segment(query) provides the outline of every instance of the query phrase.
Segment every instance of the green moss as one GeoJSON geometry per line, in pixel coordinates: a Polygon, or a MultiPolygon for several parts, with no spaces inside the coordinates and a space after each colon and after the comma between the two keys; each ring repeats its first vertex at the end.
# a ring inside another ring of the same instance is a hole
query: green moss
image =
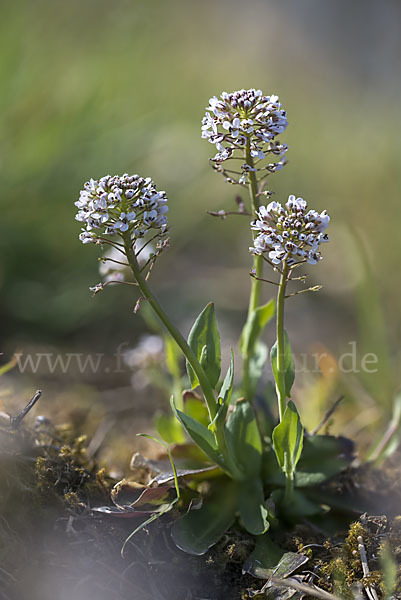
{"type": "Polygon", "coordinates": [[[74,511],[77,512],[85,508],[85,503],[81,502],[79,495],[76,492],[70,491],[65,494],[64,495],[64,500],[67,506],[74,511]]]}
{"type": "Polygon", "coordinates": [[[61,446],[52,445],[46,450],[46,454],[37,458],[35,470],[38,489],[42,495],[65,501],[70,508],[77,510],[87,504],[88,498],[95,502],[104,502],[108,500],[110,489],[114,482],[108,477],[105,469],[99,470],[94,460],[89,457],[85,446],[86,442],[86,436],[74,437],[72,429],[66,425],[57,429],[56,436],[62,442],[61,446]]]}
{"type": "Polygon", "coordinates": [[[361,518],[362,522],[358,521],[351,524],[344,544],[340,547],[333,546],[328,539],[323,546],[329,555],[317,561],[317,571],[319,575],[318,585],[324,589],[335,594],[340,597],[351,600],[353,596],[352,589],[356,583],[360,583],[364,586],[372,586],[377,590],[383,592],[383,575],[378,566],[377,557],[380,551],[380,545],[382,538],[382,529],[379,537],[378,533],[379,527],[387,527],[387,522],[379,523],[373,520],[361,518]],[[370,572],[368,576],[364,577],[361,562],[358,537],[362,537],[367,553],[370,572]]]}

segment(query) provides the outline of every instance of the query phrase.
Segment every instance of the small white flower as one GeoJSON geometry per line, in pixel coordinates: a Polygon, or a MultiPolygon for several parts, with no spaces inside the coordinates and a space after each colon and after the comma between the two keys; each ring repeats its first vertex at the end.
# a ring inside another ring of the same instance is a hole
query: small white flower
{"type": "Polygon", "coordinates": [[[318,229],[321,233],[322,232],[327,228],[330,221],[330,218],[325,209],[319,216],[320,224],[319,222],[318,229]]]}
{"type": "MultiPolygon", "coordinates": [[[[281,204],[275,201],[271,201],[265,208],[266,213],[271,213],[271,212],[275,213],[279,213],[282,212],[282,208],[281,204]]],[[[265,207],[261,207],[260,212],[261,215],[261,210],[265,207]]]]}
{"type": "MultiPolygon", "coordinates": [[[[269,153],[281,157],[279,162],[269,164],[267,168],[270,173],[280,170],[286,163],[284,155],[288,148],[285,144],[281,144],[274,140],[276,136],[284,131],[288,124],[286,114],[278,100],[278,96],[264,96],[261,90],[252,89],[244,89],[231,93],[223,92],[220,97],[214,96],[210,98],[206,113],[202,120],[201,133],[202,137],[216,146],[218,153],[211,161],[220,163],[231,158],[235,151],[245,152],[248,142],[250,147],[251,156],[259,160],[264,160],[269,153]]],[[[243,175],[239,184],[244,182],[243,175]]]]}
{"type": "Polygon", "coordinates": [[[318,264],[317,263],[320,259],[321,261],[321,257],[320,253],[311,251],[310,253],[309,251],[307,258],[307,262],[312,265],[318,264]]]}
{"type": "Polygon", "coordinates": [[[254,238],[254,246],[249,250],[254,254],[262,254],[267,253],[271,262],[275,265],[283,263],[290,265],[305,261],[312,265],[316,264],[323,258],[318,250],[320,244],[329,241],[328,235],[322,231],[327,228],[330,218],[326,211],[319,213],[313,210],[307,212],[307,202],[303,199],[290,194],[284,208],[280,203],[273,201],[266,206],[261,206],[256,214],[258,218],[250,224],[252,229],[260,234],[254,238]]]}
{"type": "Polygon", "coordinates": [[[105,176],[98,180],[91,179],[85,183],[79,198],[75,203],[78,209],[75,219],[87,225],[78,238],[84,243],[96,242],[98,235],[106,235],[121,234],[128,231],[135,237],[143,237],[152,229],[159,229],[161,233],[165,231],[167,224],[166,212],[168,211],[166,195],[164,191],[157,191],[155,185],[151,179],[125,173],[121,176],[105,176]]]}
{"type": "Polygon", "coordinates": [[[273,250],[269,252],[269,257],[273,264],[280,264],[285,257],[287,253],[283,250],[279,248],[280,249],[273,250]]]}
{"type": "Polygon", "coordinates": [[[256,148],[251,150],[251,156],[259,159],[262,160],[265,158],[265,153],[261,150],[256,148]]]}
{"type": "Polygon", "coordinates": [[[79,238],[80,240],[83,244],[92,243],[96,242],[96,236],[94,233],[86,231],[87,230],[81,230],[83,231],[79,234],[79,238]]]}

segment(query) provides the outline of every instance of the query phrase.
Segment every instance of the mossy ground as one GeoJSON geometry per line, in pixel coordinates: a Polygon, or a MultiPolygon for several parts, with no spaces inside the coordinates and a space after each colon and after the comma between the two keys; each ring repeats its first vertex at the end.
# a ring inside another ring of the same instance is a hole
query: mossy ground
{"type": "MultiPolygon", "coordinates": [[[[186,555],[174,546],[169,533],[172,516],[167,515],[136,535],[127,546],[123,558],[120,552],[125,539],[139,523],[138,519],[93,516],[92,507],[110,503],[110,491],[115,481],[87,455],[85,436],[75,437],[72,427],[64,426],[48,431],[34,432],[24,428],[14,431],[3,428],[0,432],[0,506],[1,510],[0,531],[0,597],[9,600],[39,600],[143,599],[170,600],[207,599],[214,600],[247,598],[263,586],[263,582],[241,572],[243,564],[253,550],[254,542],[239,529],[233,529],[205,556],[197,557],[186,555]]],[[[401,598],[401,582],[399,568],[401,561],[401,517],[392,518],[363,515],[346,530],[328,537],[319,529],[306,521],[292,530],[273,534],[282,547],[289,551],[304,553],[310,560],[304,568],[305,580],[343,598],[351,598],[354,589],[373,584],[380,598],[386,596],[381,558],[386,543],[399,570],[395,597],[401,598]],[[359,535],[364,539],[370,570],[368,578],[363,576],[358,545],[359,535]]],[[[368,493],[372,493],[371,486],[380,484],[382,494],[398,493],[397,469],[391,465],[379,478],[365,470],[348,474],[360,486],[363,481],[368,493]]]]}

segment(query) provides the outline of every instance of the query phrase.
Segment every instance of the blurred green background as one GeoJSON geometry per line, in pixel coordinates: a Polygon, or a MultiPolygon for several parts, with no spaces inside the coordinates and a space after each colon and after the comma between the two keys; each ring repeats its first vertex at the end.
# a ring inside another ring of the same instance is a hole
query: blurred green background
{"type": "MultiPolygon", "coordinates": [[[[277,93],[287,111],[290,125],[281,139],[289,145],[288,167],[268,180],[268,187],[284,202],[290,192],[305,197],[315,209],[327,209],[332,217],[331,243],[324,248],[325,259],[311,271],[311,282],[325,285],[319,294],[300,296],[288,303],[288,325],[296,352],[309,351],[318,342],[335,355],[349,351],[349,341],[357,340],[359,353],[376,352],[381,360],[378,373],[362,382],[372,395],[389,408],[396,381],[401,323],[399,304],[400,287],[401,81],[401,3],[397,0],[374,1],[268,0],[141,1],[69,0],[2,0],[0,29],[1,126],[0,131],[1,212],[0,227],[0,286],[1,350],[7,357],[17,349],[56,347],[66,351],[112,352],[122,340],[134,344],[145,327],[141,319],[131,313],[135,300],[129,287],[108,288],[93,299],[87,287],[98,282],[97,249],[78,242],[80,224],[74,221],[75,202],[84,181],[110,173],[137,172],[150,177],[169,194],[171,246],[157,264],[152,275],[153,288],[185,331],[205,303],[214,298],[227,343],[233,343],[244,321],[249,285],[249,230],[246,218],[214,219],[205,210],[230,209],[238,189],[230,186],[207,165],[214,148],[200,137],[200,122],[210,96],[244,87],[261,88],[266,94],[277,93]]],[[[266,286],[266,300],[272,291],[266,286]]]]}

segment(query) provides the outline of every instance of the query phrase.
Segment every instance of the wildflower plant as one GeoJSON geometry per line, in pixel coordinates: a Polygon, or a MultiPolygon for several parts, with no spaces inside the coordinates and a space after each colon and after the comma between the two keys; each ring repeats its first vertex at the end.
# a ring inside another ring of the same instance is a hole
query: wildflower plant
{"type": "MultiPolygon", "coordinates": [[[[265,96],[260,89],[243,89],[230,93],[223,92],[219,97],[211,97],[202,122],[202,136],[217,147],[218,153],[210,159],[214,170],[222,174],[227,182],[233,184],[248,188],[250,199],[250,214],[254,215],[260,209],[261,198],[271,195],[268,191],[263,192],[263,185],[267,177],[282,169],[286,163],[287,145],[280,142],[276,137],[284,132],[288,124],[286,113],[276,95],[265,96]]],[[[260,254],[255,253],[253,264],[254,279],[249,299],[248,315],[241,345],[241,351],[243,358],[243,391],[246,398],[251,401],[256,387],[251,374],[260,372],[259,365],[263,361],[264,349],[258,342],[259,335],[249,336],[250,331],[255,329],[255,321],[266,318],[263,314],[256,315],[256,311],[260,308],[262,264],[262,258],[260,254]]],[[[272,307],[267,305],[263,313],[269,315],[272,307]]]]}
{"type": "MultiPolygon", "coordinates": [[[[249,188],[253,264],[248,314],[241,336],[242,372],[238,386],[234,387],[234,357],[233,353],[226,373],[222,375],[220,337],[213,303],[209,303],[199,315],[186,339],[172,322],[149,285],[149,273],[156,259],[167,246],[167,197],[151,180],[138,175],[106,176],[86,183],[76,204],[78,211],[76,217],[84,226],[79,237],[83,244],[91,243],[110,247],[100,261],[114,267],[117,277],[112,277],[107,267],[101,270],[108,279],[94,287],[95,294],[111,282],[135,285],[168,334],[175,394],[171,398],[172,411],[189,438],[199,450],[205,479],[212,464],[221,475],[214,478],[211,493],[199,510],[190,510],[173,524],[172,533],[177,546],[187,551],[200,555],[220,538],[237,517],[249,533],[260,536],[277,524],[277,519],[287,520],[321,512],[320,504],[309,501],[299,489],[320,483],[348,464],[336,438],[325,436],[306,437],[296,408],[290,397],[295,375],[294,363],[289,339],[284,328],[284,306],[287,298],[309,290],[316,291],[319,286],[288,293],[287,286],[292,282],[304,283],[306,275],[296,276],[301,265],[319,263],[322,257],[320,247],[329,240],[326,231],[330,219],[327,213],[309,209],[304,199],[291,195],[283,207],[278,201],[262,204],[261,199],[271,196],[262,190],[265,178],[283,167],[287,147],[276,139],[287,128],[287,118],[277,96],[265,96],[260,90],[250,89],[211,98],[202,125],[202,137],[217,147],[217,153],[211,160],[215,170],[223,174],[227,182],[249,188]],[[260,338],[265,327],[276,313],[276,340],[271,349],[270,356],[276,391],[278,420],[268,432],[256,415],[254,400],[257,384],[268,355],[260,338]],[[191,397],[196,398],[199,391],[206,407],[206,414],[199,410],[191,411],[180,395],[179,364],[171,348],[172,339],[185,359],[191,397]],[[261,286],[265,282],[277,285],[277,299],[261,305],[261,286]],[[315,474],[309,461],[318,452],[328,460],[315,474]],[[264,262],[273,271],[273,279],[263,277],[264,262]],[[142,263],[141,257],[151,243],[154,249],[142,263]],[[121,276],[123,269],[131,273],[131,280],[121,276]],[[241,165],[233,170],[227,166],[233,163],[241,165]]],[[[175,436],[174,427],[164,439],[181,442],[182,435],[175,436]]]]}

